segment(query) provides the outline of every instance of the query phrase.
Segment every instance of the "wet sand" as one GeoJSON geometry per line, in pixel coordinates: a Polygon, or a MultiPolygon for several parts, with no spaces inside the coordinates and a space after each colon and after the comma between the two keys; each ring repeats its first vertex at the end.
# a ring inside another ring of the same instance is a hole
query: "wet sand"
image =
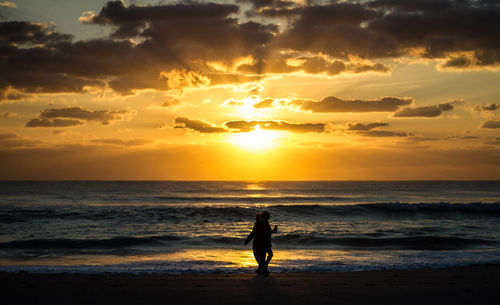
{"type": "Polygon", "coordinates": [[[285,273],[260,276],[253,274],[166,275],[94,274],[41,274],[19,273],[0,273],[0,304],[170,304],[274,304],[385,304],[418,305],[441,304],[500,304],[500,265],[485,266],[407,271],[384,271],[309,273],[285,273]]]}

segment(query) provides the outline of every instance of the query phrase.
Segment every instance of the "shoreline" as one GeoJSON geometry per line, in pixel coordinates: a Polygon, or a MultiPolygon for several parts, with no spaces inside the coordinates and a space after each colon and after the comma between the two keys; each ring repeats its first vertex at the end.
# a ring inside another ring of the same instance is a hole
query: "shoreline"
{"type": "Polygon", "coordinates": [[[182,304],[321,304],[426,304],[500,304],[500,265],[482,265],[476,266],[410,270],[387,270],[342,272],[272,273],[268,276],[260,276],[253,273],[219,274],[181,274],[177,275],[159,274],[64,274],[16,273],[0,272],[0,298],[3,304],[182,304]]]}

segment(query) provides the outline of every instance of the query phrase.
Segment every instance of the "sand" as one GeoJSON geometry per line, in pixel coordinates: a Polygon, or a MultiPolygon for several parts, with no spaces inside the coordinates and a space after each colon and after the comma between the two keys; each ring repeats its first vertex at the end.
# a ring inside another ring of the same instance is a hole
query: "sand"
{"type": "Polygon", "coordinates": [[[0,304],[180,304],[302,304],[372,304],[399,304],[403,305],[414,304],[422,305],[437,304],[500,304],[500,265],[408,271],[384,271],[313,273],[285,273],[262,276],[254,274],[165,275],[95,274],[56,274],[0,273],[0,304]]]}

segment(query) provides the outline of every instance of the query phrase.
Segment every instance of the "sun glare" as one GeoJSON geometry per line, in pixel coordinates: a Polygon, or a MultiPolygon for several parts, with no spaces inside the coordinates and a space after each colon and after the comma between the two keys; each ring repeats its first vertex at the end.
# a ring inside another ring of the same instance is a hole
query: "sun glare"
{"type": "Polygon", "coordinates": [[[279,131],[265,130],[261,130],[260,125],[256,125],[254,130],[250,132],[244,133],[238,133],[233,135],[231,141],[235,144],[244,148],[252,150],[260,150],[273,148],[277,144],[276,142],[279,137],[281,133],[279,131]]]}

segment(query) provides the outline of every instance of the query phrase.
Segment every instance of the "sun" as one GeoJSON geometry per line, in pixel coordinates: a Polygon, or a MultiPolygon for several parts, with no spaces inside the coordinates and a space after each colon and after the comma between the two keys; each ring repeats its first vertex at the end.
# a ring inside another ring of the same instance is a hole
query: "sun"
{"type": "Polygon", "coordinates": [[[277,131],[269,130],[262,130],[260,125],[256,125],[254,130],[249,132],[243,133],[239,133],[232,135],[231,142],[237,145],[245,148],[251,150],[261,150],[273,148],[277,145],[277,139],[281,137],[281,132],[277,131]]]}

